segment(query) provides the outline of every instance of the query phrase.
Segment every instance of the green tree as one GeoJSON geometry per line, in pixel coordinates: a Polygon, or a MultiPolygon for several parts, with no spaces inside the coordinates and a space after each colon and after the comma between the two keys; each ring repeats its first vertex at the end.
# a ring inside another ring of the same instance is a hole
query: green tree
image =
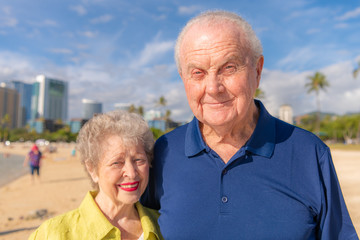
{"type": "Polygon", "coordinates": [[[9,114],[5,114],[1,119],[0,121],[1,125],[0,132],[1,136],[0,134],[0,142],[1,140],[5,141],[8,140],[9,134],[9,129],[11,120],[9,114]]]}
{"type": "Polygon", "coordinates": [[[167,105],[167,101],[164,96],[161,96],[158,100],[157,105],[162,106],[160,107],[165,107],[167,105]]]}
{"type": "Polygon", "coordinates": [[[263,91],[259,88],[257,88],[255,92],[255,93],[254,97],[260,99],[266,98],[265,97],[265,92],[263,91]]]}
{"type": "Polygon", "coordinates": [[[360,71],[360,62],[359,60],[357,68],[356,67],[353,71],[353,77],[356,79],[360,71]]]}
{"type": "Polygon", "coordinates": [[[316,132],[319,136],[320,128],[320,99],[319,94],[321,90],[325,90],[330,85],[328,81],[326,80],[326,76],[323,74],[319,72],[317,72],[312,76],[308,76],[307,79],[309,80],[305,85],[305,86],[307,89],[308,90],[307,93],[315,92],[316,96],[317,115],[316,128],[316,132]]]}
{"type": "Polygon", "coordinates": [[[134,104],[131,104],[128,110],[128,112],[132,113],[136,112],[136,108],[134,104]]]}
{"type": "Polygon", "coordinates": [[[143,106],[139,106],[137,109],[137,111],[139,115],[144,116],[144,110],[143,106]]]}
{"type": "Polygon", "coordinates": [[[165,115],[165,120],[167,120],[165,121],[170,120],[171,110],[167,109],[169,110],[166,110],[165,115]]]}
{"type": "Polygon", "coordinates": [[[157,139],[164,134],[164,132],[157,128],[155,128],[151,127],[151,130],[153,134],[155,141],[157,139]]]}

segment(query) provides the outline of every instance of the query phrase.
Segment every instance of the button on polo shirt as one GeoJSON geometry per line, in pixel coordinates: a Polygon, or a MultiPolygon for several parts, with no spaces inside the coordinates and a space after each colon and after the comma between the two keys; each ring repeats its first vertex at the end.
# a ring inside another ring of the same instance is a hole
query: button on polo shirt
{"type": "Polygon", "coordinates": [[[344,202],[328,148],[314,135],[272,117],[260,102],[256,101],[260,114],[255,130],[246,144],[225,164],[214,151],[207,147],[202,138],[197,119],[161,137],[156,143],[154,152],[155,156],[150,174],[149,186],[142,199],[142,203],[151,208],[160,209],[159,225],[165,239],[332,239],[335,232],[339,239],[355,239],[356,233],[353,227],[344,202]]]}

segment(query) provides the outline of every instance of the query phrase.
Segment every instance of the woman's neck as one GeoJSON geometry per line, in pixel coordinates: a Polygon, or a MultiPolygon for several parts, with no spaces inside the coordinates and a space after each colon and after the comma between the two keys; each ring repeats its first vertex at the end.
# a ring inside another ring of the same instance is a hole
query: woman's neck
{"type": "Polygon", "coordinates": [[[121,234],[121,239],[138,239],[143,231],[141,225],[140,218],[137,210],[134,204],[127,204],[115,203],[108,197],[100,191],[96,197],[95,196],[95,201],[104,215],[112,225],[116,227],[120,230],[121,234]]]}

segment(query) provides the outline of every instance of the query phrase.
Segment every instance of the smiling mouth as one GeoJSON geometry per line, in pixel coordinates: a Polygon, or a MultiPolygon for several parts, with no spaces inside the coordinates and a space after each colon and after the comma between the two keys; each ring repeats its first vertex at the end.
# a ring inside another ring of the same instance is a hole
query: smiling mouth
{"type": "Polygon", "coordinates": [[[205,104],[210,106],[217,107],[221,107],[226,105],[230,103],[232,100],[225,100],[227,101],[215,102],[206,102],[205,104]]]}
{"type": "Polygon", "coordinates": [[[139,186],[139,182],[134,182],[132,183],[126,183],[120,184],[118,185],[120,189],[124,190],[125,191],[129,192],[137,190],[139,186]]]}

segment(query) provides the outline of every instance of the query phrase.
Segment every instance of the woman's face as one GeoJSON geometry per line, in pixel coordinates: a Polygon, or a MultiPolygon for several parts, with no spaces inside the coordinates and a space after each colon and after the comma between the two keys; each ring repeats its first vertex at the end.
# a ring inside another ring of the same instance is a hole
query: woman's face
{"type": "Polygon", "coordinates": [[[140,197],[147,187],[149,174],[149,161],[142,144],[137,144],[131,143],[125,144],[124,141],[118,136],[114,135],[109,137],[101,144],[102,152],[98,165],[97,172],[92,172],[91,175],[93,179],[99,186],[99,190],[98,197],[112,201],[115,205],[128,204],[133,204],[138,201],[140,197]]]}

